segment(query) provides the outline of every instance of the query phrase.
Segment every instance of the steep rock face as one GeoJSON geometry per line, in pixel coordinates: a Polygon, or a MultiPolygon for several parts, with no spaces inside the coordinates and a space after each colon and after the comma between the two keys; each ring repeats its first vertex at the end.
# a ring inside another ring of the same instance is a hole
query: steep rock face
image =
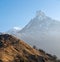
{"type": "MultiPolygon", "coordinates": [[[[59,58],[60,56],[60,47],[59,49],[60,45],[59,47],[60,43],[60,21],[54,20],[44,14],[43,12],[39,11],[38,11],[36,15],[22,30],[15,32],[17,33],[13,32],[13,36],[14,35],[20,38],[30,45],[34,46],[35,45],[39,48],[41,48],[50,53],[57,55],[59,58]]],[[[10,32],[10,34],[11,34],[11,33],[10,32]]]]}
{"type": "Polygon", "coordinates": [[[45,62],[45,59],[43,58],[47,57],[45,54],[45,57],[38,51],[34,49],[25,43],[23,43],[25,42],[18,39],[17,38],[12,36],[13,35],[3,34],[1,35],[0,36],[0,62],[45,62]]]}

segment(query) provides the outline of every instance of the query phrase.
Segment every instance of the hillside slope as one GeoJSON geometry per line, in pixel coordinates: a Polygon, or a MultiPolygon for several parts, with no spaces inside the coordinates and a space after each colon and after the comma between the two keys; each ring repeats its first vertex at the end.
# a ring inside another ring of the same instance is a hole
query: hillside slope
{"type": "Polygon", "coordinates": [[[8,34],[1,34],[0,37],[0,62],[47,62],[51,61],[50,62],[54,60],[50,60],[50,59],[48,55],[33,48],[24,42],[25,41],[20,40],[13,36],[8,34]]]}
{"type": "Polygon", "coordinates": [[[41,56],[40,52],[32,48],[28,45],[22,41],[18,39],[17,38],[7,34],[2,34],[4,35],[0,35],[0,61],[7,62],[38,62],[37,58],[41,56]]]}

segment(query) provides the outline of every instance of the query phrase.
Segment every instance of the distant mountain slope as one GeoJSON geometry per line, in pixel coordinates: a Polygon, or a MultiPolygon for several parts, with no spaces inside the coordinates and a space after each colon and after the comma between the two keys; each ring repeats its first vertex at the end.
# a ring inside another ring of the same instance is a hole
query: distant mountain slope
{"type": "MultiPolygon", "coordinates": [[[[60,56],[60,21],[54,20],[44,14],[43,12],[39,11],[38,11],[36,15],[25,27],[21,30],[15,33],[13,32],[12,31],[13,35],[14,35],[20,38],[29,44],[33,46],[34,45],[35,45],[39,48],[41,48],[50,53],[57,55],[59,58],[60,56]]],[[[10,34],[11,34],[11,33],[10,32],[10,34]]]]}

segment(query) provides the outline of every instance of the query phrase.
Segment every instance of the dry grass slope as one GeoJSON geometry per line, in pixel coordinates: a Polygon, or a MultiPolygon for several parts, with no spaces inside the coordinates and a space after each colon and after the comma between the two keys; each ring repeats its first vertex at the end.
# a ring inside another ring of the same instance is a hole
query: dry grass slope
{"type": "Polygon", "coordinates": [[[45,54],[44,55],[39,51],[33,48],[27,44],[23,41],[11,35],[7,34],[4,34],[0,35],[0,62],[50,62],[48,61],[52,62],[54,62],[49,60],[49,56],[45,54]]]}

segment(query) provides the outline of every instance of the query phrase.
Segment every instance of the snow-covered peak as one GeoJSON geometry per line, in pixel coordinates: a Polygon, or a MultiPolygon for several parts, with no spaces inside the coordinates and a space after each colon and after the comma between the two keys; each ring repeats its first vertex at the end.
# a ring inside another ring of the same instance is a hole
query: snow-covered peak
{"type": "Polygon", "coordinates": [[[54,20],[44,14],[44,12],[41,11],[38,11],[36,12],[36,16],[24,28],[19,31],[20,28],[19,27],[14,27],[15,28],[9,31],[10,34],[12,34],[20,38],[21,39],[25,41],[29,44],[33,46],[33,45],[36,45],[36,46],[46,50],[45,51],[47,51],[51,53],[55,54],[60,57],[59,53],[60,54],[60,48],[59,48],[60,47],[59,45],[60,45],[60,21],[54,20]],[[14,30],[14,29],[16,29],[14,30]],[[46,48],[46,49],[45,49],[46,48]],[[54,53],[55,52],[55,53],[54,53]]]}
{"type": "Polygon", "coordinates": [[[45,16],[45,13],[40,10],[36,12],[36,15],[39,16],[45,16]]]}
{"type": "Polygon", "coordinates": [[[51,30],[54,31],[60,31],[59,25],[60,27],[60,22],[56,21],[58,20],[53,20],[53,19],[45,15],[45,13],[41,11],[37,11],[37,15],[26,25],[23,29],[18,32],[22,32],[20,33],[25,32],[35,32],[33,31],[38,32],[36,31],[46,32],[51,30]]]}

